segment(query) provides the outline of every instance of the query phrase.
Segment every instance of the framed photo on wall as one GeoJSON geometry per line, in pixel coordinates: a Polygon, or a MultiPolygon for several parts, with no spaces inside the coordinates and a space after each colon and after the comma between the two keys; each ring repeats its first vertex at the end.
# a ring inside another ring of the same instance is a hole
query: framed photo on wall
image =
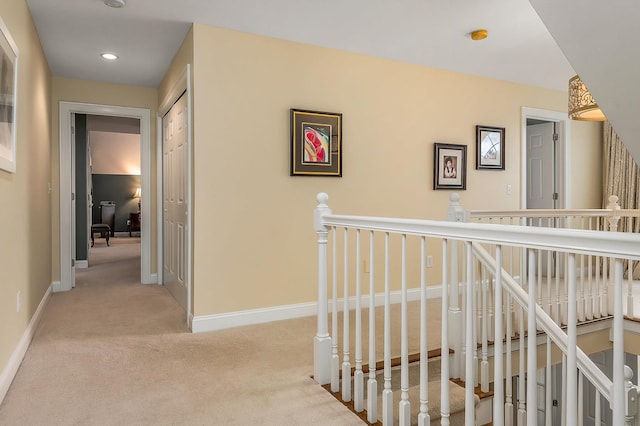
{"type": "Polygon", "coordinates": [[[466,189],[466,145],[434,143],[434,181],[433,190],[444,189],[466,189]]]}
{"type": "Polygon", "coordinates": [[[307,110],[290,109],[291,139],[291,162],[290,175],[331,176],[342,177],[342,114],[307,110]]]}
{"type": "Polygon", "coordinates": [[[16,170],[16,117],[17,83],[18,49],[1,17],[0,20],[0,168],[14,174],[16,170]]]}
{"type": "Polygon", "coordinates": [[[484,169],[505,170],[505,128],[485,126],[478,125],[476,128],[476,142],[477,146],[476,165],[476,169],[484,169]]]}

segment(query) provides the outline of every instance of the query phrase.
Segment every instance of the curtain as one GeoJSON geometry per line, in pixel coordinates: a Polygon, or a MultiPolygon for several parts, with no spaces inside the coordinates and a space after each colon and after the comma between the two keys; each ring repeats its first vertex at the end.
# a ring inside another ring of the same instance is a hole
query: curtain
{"type": "MultiPolygon", "coordinates": [[[[606,121],[603,127],[604,134],[603,139],[603,193],[602,207],[606,209],[608,202],[608,196],[617,194],[619,206],[623,209],[640,209],[640,203],[640,171],[637,164],[613,129],[610,123],[606,121]]],[[[640,221],[636,218],[621,218],[617,230],[624,232],[640,232],[640,221]]],[[[640,265],[637,261],[633,271],[633,279],[640,279],[640,265]]],[[[625,263],[625,273],[627,268],[625,263]]]]}

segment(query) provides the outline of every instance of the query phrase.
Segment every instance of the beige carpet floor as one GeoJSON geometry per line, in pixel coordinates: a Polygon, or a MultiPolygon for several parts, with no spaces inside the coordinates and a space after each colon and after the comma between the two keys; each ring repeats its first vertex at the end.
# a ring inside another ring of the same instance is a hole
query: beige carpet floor
{"type": "Polygon", "coordinates": [[[312,343],[316,322],[313,317],[192,335],[187,331],[184,313],[162,286],[140,284],[139,239],[113,238],[111,248],[98,239],[90,254],[90,268],[77,272],[76,288],[71,291],[52,295],[31,345],[6,397],[0,406],[0,425],[256,425],[362,425],[360,420],[309,377],[313,370],[312,343]]]}

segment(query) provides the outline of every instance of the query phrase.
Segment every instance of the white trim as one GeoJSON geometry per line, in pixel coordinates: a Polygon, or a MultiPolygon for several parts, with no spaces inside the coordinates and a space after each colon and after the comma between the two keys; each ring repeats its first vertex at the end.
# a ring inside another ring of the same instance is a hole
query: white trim
{"type": "Polygon", "coordinates": [[[47,305],[55,283],[52,283],[47,289],[41,301],[23,335],[13,352],[7,364],[0,375],[0,403],[3,401],[18,370],[30,344],[40,321],[45,307],[47,305]]]}
{"type": "Polygon", "coordinates": [[[187,290],[187,301],[186,312],[188,325],[191,326],[193,319],[192,304],[192,234],[192,147],[192,99],[191,76],[191,65],[187,64],[185,68],[165,97],[158,110],[157,123],[157,197],[159,201],[157,207],[158,226],[157,231],[158,248],[157,253],[157,282],[163,284],[163,255],[164,251],[163,224],[163,135],[162,119],[185,92],[187,97],[187,171],[187,193],[186,197],[187,213],[186,225],[187,229],[186,240],[187,250],[185,282],[187,290]]]}
{"type": "Polygon", "coordinates": [[[562,179],[564,184],[564,189],[563,200],[560,200],[560,204],[559,208],[570,209],[571,193],[571,184],[570,179],[571,175],[570,160],[570,147],[571,143],[570,120],[567,113],[526,107],[521,107],[521,204],[521,208],[525,208],[526,204],[527,186],[526,166],[527,156],[527,142],[526,138],[527,134],[527,130],[526,119],[530,118],[556,122],[560,124],[558,131],[560,141],[564,149],[562,154],[564,163],[564,175],[562,179]]]}
{"type": "Polygon", "coordinates": [[[140,122],[141,154],[141,187],[143,196],[141,202],[141,283],[153,283],[152,279],[150,258],[151,248],[150,223],[151,219],[151,197],[145,197],[144,193],[151,194],[151,175],[150,126],[150,113],[149,109],[59,101],[59,131],[60,165],[59,171],[60,187],[59,201],[60,217],[60,284],[53,291],[67,291],[71,289],[71,282],[73,270],[71,266],[71,260],[73,256],[71,249],[72,224],[68,220],[71,216],[71,196],[72,190],[70,170],[71,170],[71,144],[70,140],[71,118],[72,113],[103,115],[138,118],[140,122]]]}
{"type": "MultiPolygon", "coordinates": [[[[193,317],[191,329],[193,333],[207,332],[242,326],[317,315],[317,302],[304,303],[241,311],[193,317]]],[[[427,287],[427,299],[440,299],[442,290],[441,285],[427,287]]],[[[416,301],[420,300],[420,287],[407,290],[407,301],[416,301]]],[[[393,305],[401,302],[401,290],[391,292],[390,301],[393,305]]],[[[375,306],[384,306],[384,292],[375,294],[375,306]]],[[[349,300],[349,309],[355,309],[356,299],[353,295],[349,300]]],[[[361,297],[361,304],[366,307],[369,303],[369,295],[361,297]]],[[[339,311],[343,310],[343,298],[339,298],[338,303],[339,311]]],[[[328,313],[332,312],[330,301],[328,313]]]]}
{"type": "Polygon", "coordinates": [[[76,260],[76,268],[81,269],[86,269],[89,267],[88,262],[88,260],[76,260]]]}

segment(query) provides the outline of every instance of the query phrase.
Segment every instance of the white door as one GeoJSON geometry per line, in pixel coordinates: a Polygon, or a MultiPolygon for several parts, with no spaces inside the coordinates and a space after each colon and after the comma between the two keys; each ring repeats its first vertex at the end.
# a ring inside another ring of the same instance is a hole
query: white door
{"type": "Polygon", "coordinates": [[[187,292],[185,275],[187,268],[187,157],[187,97],[183,94],[162,119],[163,135],[163,283],[181,306],[187,311],[187,292]]]}
{"type": "Polygon", "coordinates": [[[556,152],[554,140],[554,122],[546,122],[546,123],[531,125],[527,126],[527,208],[534,209],[550,209],[558,207],[554,201],[554,195],[558,192],[556,163],[556,152]]]}

